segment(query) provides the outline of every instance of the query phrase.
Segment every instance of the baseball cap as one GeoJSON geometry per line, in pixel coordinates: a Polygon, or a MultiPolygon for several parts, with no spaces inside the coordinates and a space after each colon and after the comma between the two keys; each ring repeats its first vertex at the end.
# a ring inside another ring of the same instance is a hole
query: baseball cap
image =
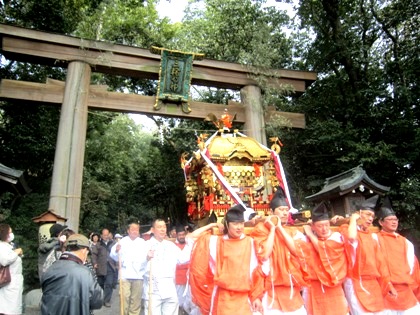
{"type": "Polygon", "coordinates": [[[65,246],[68,247],[85,247],[89,248],[89,241],[87,237],[81,234],[72,234],[66,241],[65,246]]]}

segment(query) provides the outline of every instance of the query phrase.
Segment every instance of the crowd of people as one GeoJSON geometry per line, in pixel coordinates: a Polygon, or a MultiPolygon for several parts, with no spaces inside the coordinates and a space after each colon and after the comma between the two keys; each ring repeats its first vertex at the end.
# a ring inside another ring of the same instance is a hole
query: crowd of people
{"type": "Polygon", "coordinates": [[[181,311],[178,300],[182,298],[187,287],[187,275],[191,249],[191,244],[187,247],[184,227],[178,227],[175,233],[168,232],[165,220],[157,219],[153,222],[150,233],[145,233],[144,238],[140,235],[140,226],[138,222],[131,222],[128,226],[124,237],[117,233],[114,238],[107,228],[103,228],[100,233],[91,233],[89,239],[60,224],[53,224],[49,230],[51,238],[38,247],[39,259],[38,263],[42,292],[41,311],[42,315],[51,314],[92,314],[94,310],[104,307],[111,307],[111,299],[114,289],[119,286],[121,314],[177,314],[181,311]]]}
{"type": "MultiPolygon", "coordinates": [[[[174,226],[169,229],[163,219],[154,220],[146,241],[140,233],[139,222],[130,222],[124,237],[116,233],[115,238],[106,227],[88,238],[59,224],[52,225],[50,229],[51,239],[39,247],[39,272],[42,290],[41,314],[92,314],[95,309],[110,307],[113,290],[118,287],[121,315],[208,315],[236,314],[323,315],[403,315],[420,314],[420,271],[413,244],[398,233],[398,219],[388,199],[374,196],[364,201],[357,211],[352,214],[345,224],[332,228],[338,217],[330,218],[327,205],[323,202],[313,209],[311,221],[299,228],[287,228],[290,221],[289,207],[283,192],[279,188],[270,203],[271,215],[263,218],[252,216],[245,218],[243,206],[235,205],[226,213],[223,223],[211,223],[190,232],[183,226],[174,226]],[[373,233],[371,228],[376,217],[381,229],[373,233]]],[[[22,305],[17,296],[22,294],[23,283],[21,261],[22,249],[14,249],[10,244],[13,240],[12,228],[5,224],[0,224],[0,264],[10,266],[13,281],[0,289],[0,314],[21,314],[22,305]]]]}
{"type": "Polygon", "coordinates": [[[240,207],[236,206],[230,209],[225,216],[223,237],[207,234],[200,236],[197,240],[190,261],[189,279],[193,300],[203,314],[279,314],[342,315],[380,314],[385,315],[420,314],[419,296],[419,268],[412,243],[397,233],[398,219],[388,199],[374,196],[364,201],[358,210],[352,214],[347,223],[332,229],[330,224],[345,218],[329,217],[326,203],[322,203],[313,209],[310,223],[302,226],[303,233],[296,229],[285,229],[289,216],[289,206],[280,189],[271,202],[272,215],[262,220],[254,220],[249,236],[244,234],[244,221],[240,207]],[[376,216],[381,228],[379,232],[373,233],[371,227],[376,216]]]}

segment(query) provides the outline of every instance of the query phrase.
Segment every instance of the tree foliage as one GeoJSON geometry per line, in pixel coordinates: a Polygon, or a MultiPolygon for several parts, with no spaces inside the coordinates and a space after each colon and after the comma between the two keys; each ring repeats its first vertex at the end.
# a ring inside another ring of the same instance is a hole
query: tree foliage
{"type": "MultiPolygon", "coordinates": [[[[307,68],[319,72],[319,79],[308,91],[305,96],[293,102],[295,107],[306,115],[307,127],[303,132],[284,133],[285,142],[291,144],[284,151],[293,177],[297,178],[296,188],[304,196],[319,190],[323,178],[336,174],[359,164],[363,164],[369,175],[380,183],[392,187],[391,192],[403,215],[413,210],[405,207],[401,201],[409,195],[406,190],[416,186],[418,175],[419,148],[418,127],[419,120],[418,103],[418,70],[419,57],[415,53],[418,36],[414,30],[419,27],[419,16],[412,1],[299,1],[298,13],[301,27],[305,32],[312,32],[314,37],[303,56],[307,68]],[[304,161],[309,162],[309,166],[305,167],[304,161]]],[[[418,206],[416,198],[410,198],[411,202],[418,206]]]]}
{"type": "Polygon", "coordinates": [[[277,68],[283,67],[289,63],[291,46],[282,28],[286,25],[289,18],[287,14],[272,7],[263,7],[264,1],[258,1],[244,0],[240,1],[230,0],[206,0],[204,1],[192,1],[188,7],[179,36],[177,43],[177,48],[188,51],[192,51],[205,54],[207,58],[250,65],[254,65],[277,68]]]}
{"type": "Polygon", "coordinates": [[[170,24],[168,19],[159,19],[155,6],[156,0],[147,0],[143,1],[135,0],[103,0],[92,13],[81,20],[75,33],[75,35],[91,39],[100,40],[105,40],[121,44],[135,46],[143,48],[148,48],[153,45],[160,47],[164,46],[168,40],[175,35],[177,28],[170,24]]]}
{"type": "Polygon", "coordinates": [[[93,112],[98,115],[103,116],[101,128],[90,128],[86,145],[84,181],[83,185],[82,210],[80,221],[81,227],[86,231],[98,231],[102,226],[107,226],[112,230],[117,230],[121,233],[125,233],[125,227],[128,219],[135,217],[142,222],[149,221],[153,217],[153,213],[145,207],[147,197],[142,194],[136,194],[138,185],[143,172],[154,172],[150,168],[150,158],[156,158],[158,150],[151,145],[153,139],[152,135],[141,130],[141,126],[136,124],[133,120],[126,115],[118,115],[109,119],[105,113],[93,112]]]}

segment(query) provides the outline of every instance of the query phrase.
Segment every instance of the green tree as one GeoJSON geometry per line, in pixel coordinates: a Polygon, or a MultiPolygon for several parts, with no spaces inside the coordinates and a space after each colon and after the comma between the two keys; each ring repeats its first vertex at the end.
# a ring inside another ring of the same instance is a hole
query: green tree
{"type": "Polygon", "coordinates": [[[161,47],[165,45],[167,41],[175,35],[177,28],[169,23],[168,18],[160,19],[155,7],[157,0],[104,0],[87,16],[81,20],[75,33],[75,35],[80,37],[98,40],[105,40],[121,44],[135,46],[143,48],[148,48],[153,45],[161,47]]]}
{"type": "Polygon", "coordinates": [[[141,126],[135,124],[133,120],[126,115],[121,114],[112,118],[110,122],[104,113],[94,112],[99,115],[104,115],[103,128],[92,128],[89,132],[86,147],[86,154],[82,202],[82,209],[80,224],[84,231],[99,230],[102,226],[107,226],[112,230],[125,231],[126,220],[130,217],[135,217],[141,221],[149,221],[154,214],[148,209],[145,201],[148,197],[143,194],[136,194],[139,176],[148,169],[150,171],[148,165],[152,162],[149,160],[157,157],[157,148],[152,147],[151,143],[153,139],[152,135],[141,130],[141,126]]]}
{"type": "Polygon", "coordinates": [[[418,105],[418,56],[415,52],[415,43],[418,38],[419,16],[413,1],[300,1],[297,9],[303,32],[314,34],[312,43],[305,42],[303,59],[307,68],[319,72],[319,78],[302,98],[293,101],[291,106],[307,115],[307,128],[300,132],[280,132],[285,143],[284,156],[300,198],[319,190],[324,178],[361,164],[376,181],[392,187],[391,191],[401,215],[409,214],[416,216],[411,207],[401,201],[409,196],[411,206],[418,207],[415,189],[418,177],[419,146],[418,127],[419,118],[418,105]]]}
{"type": "Polygon", "coordinates": [[[207,58],[250,65],[277,68],[283,67],[291,62],[290,54],[291,46],[283,30],[289,19],[288,15],[284,12],[278,11],[273,7],[263,7],[264,1],[240,0],[242,1],[203,0],[205,1],[192,1],[188,6],[176,44],[178,49],[206,54],[207,58]]]}
{"type": "Polygon", "coordinates": [[[34,28],[39,30],[67,34],[71,34],[76,28],[79,22],[90,9],[94,8],[99,4],[100,0],[70,0],[66,1],[58,0],[41,0],[37,1],[27,0],[11,0],[0,3],[0,12],[1,14],[0,21],[13,24],[28,28],[34,28]]]}

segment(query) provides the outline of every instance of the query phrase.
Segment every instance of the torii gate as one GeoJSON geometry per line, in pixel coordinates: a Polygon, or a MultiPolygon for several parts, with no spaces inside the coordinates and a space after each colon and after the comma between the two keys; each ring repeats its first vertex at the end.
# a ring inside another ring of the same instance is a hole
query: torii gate
{"type": "MultiPolygon", "coordinates": [[[[68,218],[68,226],[77,232],[79,221],[88,108],[131,113],[148,114],[181,118],[204,119],[210,112],[220,117],[227,106],[223,105],[190,101],[191,112],[187,114],[175,105],[167,105],[159,111],[154,110],[155,97],[105,91],[105,87],[90,85],[91,71],[96,72],[150,79],[158,79],[160,56],[155,55],[144,49],[98,41],[88,40],[0,24],[1,52],[7,59],[68,68],[65,84],[59,81],[49,80],[44,84],[40,83],[6,80],[0,81],[0,99],[16,99],[61,105],[61,110],[49,203],[49,208],[54,210],[57,214],[68,218]]],[[[239,64],[206,59],[193,63],[192,84],[240,90],[241,102],[230,102],[228,108],[230,113],[236,113],[236,121],[244,124],[244,128],[250,131],[249,135],[261,143],[266,143],[263,110],[261,104],[261,91],[256,81],[251,78],[249,69],[239,64]]],[[[270,71],[269,83],[278,86],[283,83],[292,86],[296,93],[303,93],[310,84],[316,80],[316,73],[312,72],[280,69],[270,71]]],[[[304,129],[305,123],[304,114],[276,112],[291,122],[292,127],[304,129]]]]}

